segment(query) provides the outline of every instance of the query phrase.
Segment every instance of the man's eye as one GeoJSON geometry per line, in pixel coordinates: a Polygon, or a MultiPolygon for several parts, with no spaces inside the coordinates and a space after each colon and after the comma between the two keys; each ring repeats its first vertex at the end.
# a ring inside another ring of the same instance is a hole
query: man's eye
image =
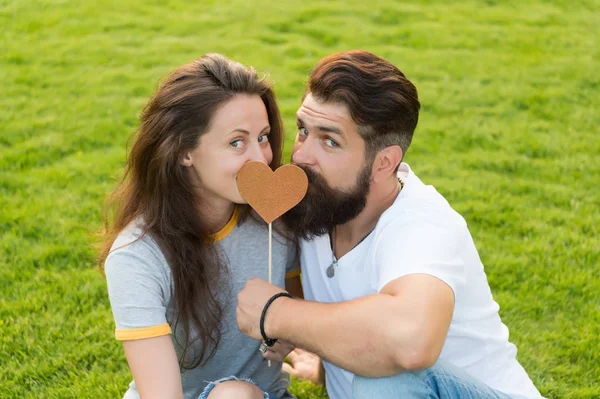
{"type": "Polygon", "coordinates": [[[338,147],[339,147],[338,143],[331,139],[326,139],[325,141],[326,145],[333,148],[338,147]]]}
{"type": "Polygon", "coordinates": [[[308,130],[306,128],[300,127],[298,130],[298,134],[303,136],[307,136],[308,134],[308,130]]]}

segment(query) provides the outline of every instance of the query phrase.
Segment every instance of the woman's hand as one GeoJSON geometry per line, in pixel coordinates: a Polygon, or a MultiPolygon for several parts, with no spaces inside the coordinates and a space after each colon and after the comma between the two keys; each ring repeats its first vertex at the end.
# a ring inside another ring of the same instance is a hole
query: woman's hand
{"type": "Polygon", "coordinates": [[[288,358],[290,364],[286,363],[283,364],[282,369],[298,379],[307,380],[316,385],[325,385],[325,371],[322,365],[321,359],[316,355],[298,348],[297,348],[289,353],[288,358]]]}

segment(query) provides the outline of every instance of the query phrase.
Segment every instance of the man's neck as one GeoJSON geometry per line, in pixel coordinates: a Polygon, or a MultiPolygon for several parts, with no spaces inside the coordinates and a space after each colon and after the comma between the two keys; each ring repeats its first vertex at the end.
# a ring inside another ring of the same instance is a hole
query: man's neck
{"type": "Polygon", "coordinates": [[[356,217],[350,221],[342,225],[336,226],[336,256],[341,257],[351,250],[373,230],[377,224],[381,216],[394,202],[399,192],[399,182],[395,178],[378,185],[372,185],[368,195],[366,205],[362,212],[356,217]]]}

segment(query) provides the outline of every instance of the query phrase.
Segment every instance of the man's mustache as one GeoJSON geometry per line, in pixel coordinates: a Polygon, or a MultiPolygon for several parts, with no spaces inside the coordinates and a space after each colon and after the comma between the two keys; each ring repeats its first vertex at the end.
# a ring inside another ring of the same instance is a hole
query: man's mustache
{"type": "Polygon", "coordinates": [[[323,177],[316,172],[315,172],[306,165],[300,164],[293,164],[296,166],[300,168],[304,171],[307,176],[309,183],[313,183],[319,181],[324,181],[323,177]]]}

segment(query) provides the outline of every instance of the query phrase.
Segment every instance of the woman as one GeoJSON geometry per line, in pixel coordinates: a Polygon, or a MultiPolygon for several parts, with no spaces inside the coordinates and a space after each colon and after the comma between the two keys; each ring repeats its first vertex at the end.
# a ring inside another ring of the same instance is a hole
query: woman
{"type": "MultiPolygon", "coordinates": [[[[148,103],[141,116],[141,123],[127,162],[125,176],[109,202],[115,214],[107,228],[100,261],[106,275],[110,300],[116,326],[116,339],[121,340],[134,379],[124,398],[289,398],[287,376],[281,373],[281,361],[290,348],[282,342],[263,355],[259,351],[260,343],[243,336],[237,328],[235,311],[237,295],[249,278],[268,278],[268,231],[264,222],[260,222],[239,194],[236,183],[236,174],[247,161],[262,161],[275,170],[281,162],[283,130],[274,94],[268,83],[253,70],[217,54],[208,54],[175,70],[148,103]],[[270,368],[263,357],[277,361],[270,368]]],[[[300,295],[296,246],[280,234],[274,232],[273,253],[273,282],[295,295],[300,295]]]]}

